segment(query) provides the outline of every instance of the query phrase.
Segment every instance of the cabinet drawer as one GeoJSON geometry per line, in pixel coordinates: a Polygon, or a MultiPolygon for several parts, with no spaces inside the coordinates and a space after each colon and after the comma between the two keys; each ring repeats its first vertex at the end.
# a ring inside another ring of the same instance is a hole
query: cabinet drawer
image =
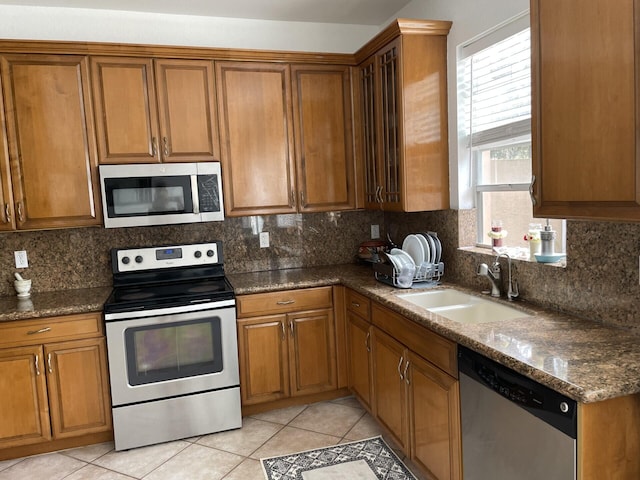
{"type": "Polygon", "coordinates": [[[422,357],[435,365],[453,377],[458,378],[457,363],[457,344],[404,317],[373,302],[372,309],[372,318],[373,324],[381,329],[422,357]]]}
{"type": "Polygon", "coordinates": [[[237,304],[238,318],[267,314],[283,313],[311,309],[332,307],[332,287],[319,287],[314,288],[273,292],[240,296],[237,297],[237,304]]]}
{"type": "Polygon", "coordinates": [[[346,293],[345,297],[346,305],[347,310],[351,311],[365,320],[370,321],[370,313],[371,301],[366,297],[350,289],[346,289],[346,293]]]}
{"type": "Polygon", "coordinates": [[[35,319],[33,320],[17,321],[0,323],[0,347],[9,347],[25,345],[32,345],[83,338],[97,337],[103,335],[103,325],[101,312],[35,319]]]}

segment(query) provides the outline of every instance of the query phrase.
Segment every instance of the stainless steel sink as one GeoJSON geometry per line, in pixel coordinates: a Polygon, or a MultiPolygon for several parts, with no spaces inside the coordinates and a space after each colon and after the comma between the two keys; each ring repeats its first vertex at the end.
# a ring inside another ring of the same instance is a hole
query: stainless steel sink
{"type": "Polygon", "coordinates": [[[475,324],[502,321],[533,316],[521,310],[452,289],[444,289],[407,294],[397,296],[403,299],[436,314],[454,321],[467,324],[475,324]]]}

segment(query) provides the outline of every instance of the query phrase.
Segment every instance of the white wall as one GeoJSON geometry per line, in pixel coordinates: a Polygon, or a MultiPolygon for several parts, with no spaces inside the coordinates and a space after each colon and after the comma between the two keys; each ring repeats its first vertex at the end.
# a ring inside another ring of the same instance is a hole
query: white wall
{"type": "Polygon", "coordinates": [[[456,88],[457,84],[456,75],[457,50],[459,46],[487,31],[499,24],[529,9],[529,0],[413,0],[410,4],[398,12],[396,16],[404,18],[418,18],[438,20],[451,20],[453,24],[448,39],[448,76],[450,171],[451,208],[470,208],[474,206],[474,200],[469,191],[470,174],[468,162],[460,161],[458,153],[458,133],[456,88]]]}
{"type": "Polygon", "coordinates": [[[250,20],[225,18],[131,12],[106,10],[16,6],[0,5],[0,39],[17,39],[106,42],[189,46],[338,53],[354,53],[380,30],[374,26],[250,20]]]}

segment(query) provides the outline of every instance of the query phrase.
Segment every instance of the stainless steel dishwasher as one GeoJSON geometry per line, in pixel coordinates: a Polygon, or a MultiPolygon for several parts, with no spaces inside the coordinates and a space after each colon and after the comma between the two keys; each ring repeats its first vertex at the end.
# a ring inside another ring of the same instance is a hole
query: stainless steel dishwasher
{"type": "Polygon", "coordinates": [[[576,480],[577,402],[546,387],[464,347],[458,347],[460,382],[463,470],[465,480],[576,480]]]}

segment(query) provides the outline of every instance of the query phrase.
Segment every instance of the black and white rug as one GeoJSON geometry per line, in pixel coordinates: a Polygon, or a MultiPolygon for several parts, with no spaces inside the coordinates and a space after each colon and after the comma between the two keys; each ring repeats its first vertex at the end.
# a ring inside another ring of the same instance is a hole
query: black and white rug
{"type": "Polygon", "coordinates": [[[275,457],[260,459],[267,480],[417,480],[414,476],[385,442],[380,435],[369,439],[336,445],[318,449],[275,457]]]}

